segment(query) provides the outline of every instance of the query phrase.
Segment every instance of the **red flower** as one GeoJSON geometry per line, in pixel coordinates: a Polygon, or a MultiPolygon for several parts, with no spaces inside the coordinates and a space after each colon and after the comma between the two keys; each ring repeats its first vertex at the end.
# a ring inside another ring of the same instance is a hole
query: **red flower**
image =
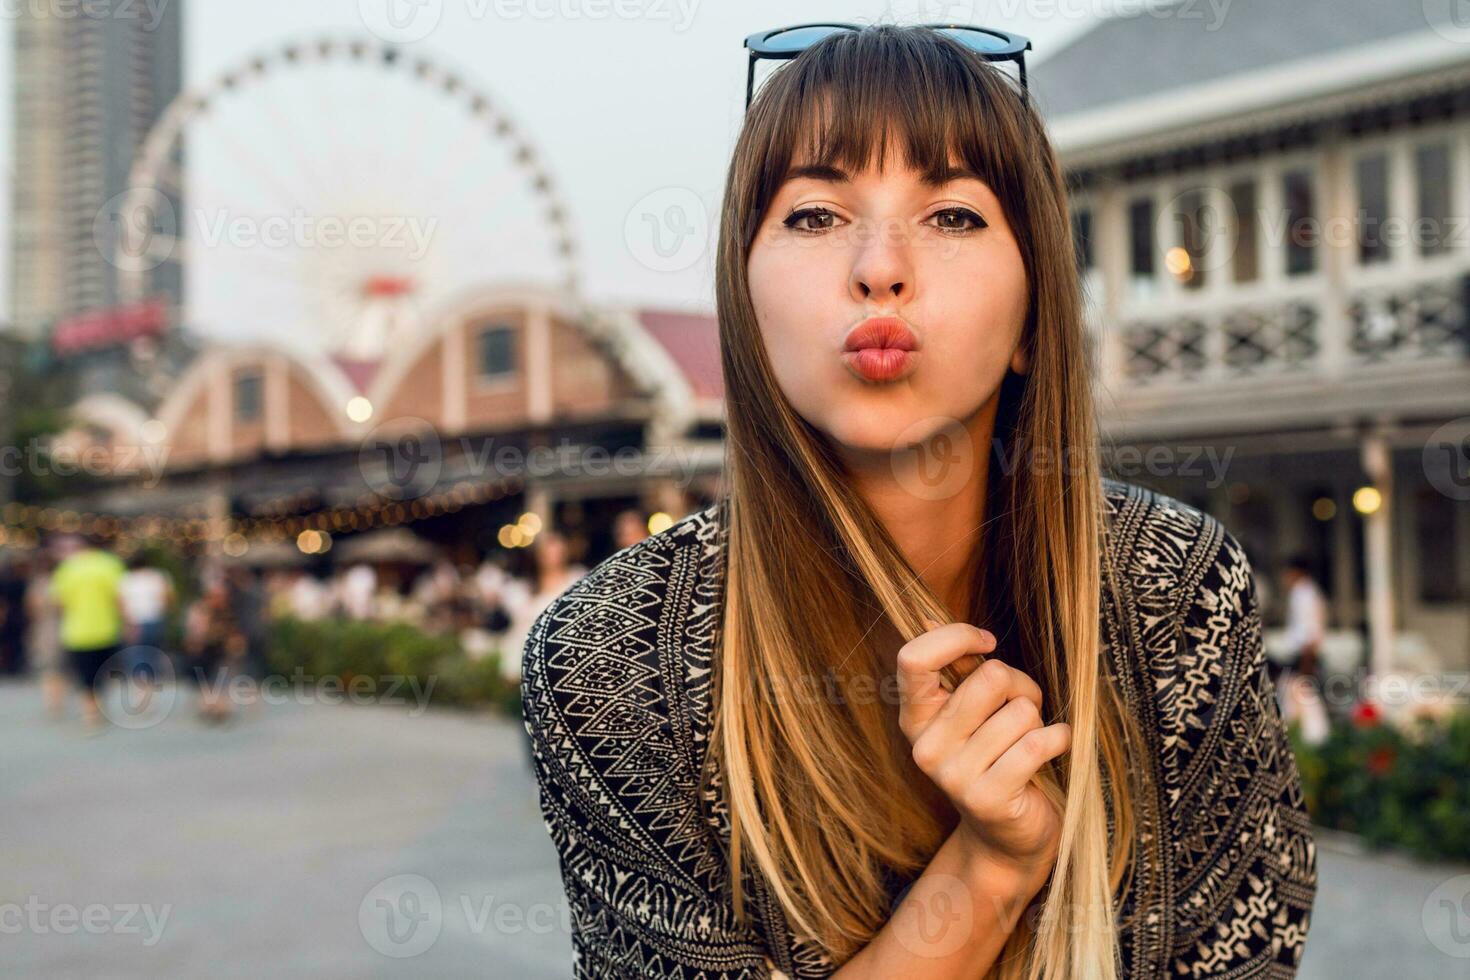
{"type": "Polygon", "coordinates": [[[1393,749],[1388,747],[1381,747],[1370,751],[1366,758],[1366,765],[1369,772],[1376,776],[1384,775],[1392,769],[1395,761],[1395,753],[1393,749]]]}
{"type": "Polygon", "coordinates": [[[1360,701],[1353,709],[1351,718],[1353,726],[1361,728],[1371,727],[1377,724],[1381,719],[1381,714],[1378,708],[1372,702],[1360,701]]]}

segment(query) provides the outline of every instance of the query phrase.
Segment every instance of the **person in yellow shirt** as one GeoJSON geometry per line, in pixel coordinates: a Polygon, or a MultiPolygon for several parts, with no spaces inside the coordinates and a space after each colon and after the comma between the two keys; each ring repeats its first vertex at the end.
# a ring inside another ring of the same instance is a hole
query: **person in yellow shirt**
{"type": "Polygon", "coordinates": [[[103,667],[122,647],[124,620],[119,588],[126,572],[125,564],[115,555],[100,547],[88,546],[79,539],[71,539],[63,544],[64,557],[53,574],[50,589],[51,596],[60,608],[60,640],[79,684],[85,720],[90,727],[98,727],[102,721],[97,699],[97,687],[103,667]]]}

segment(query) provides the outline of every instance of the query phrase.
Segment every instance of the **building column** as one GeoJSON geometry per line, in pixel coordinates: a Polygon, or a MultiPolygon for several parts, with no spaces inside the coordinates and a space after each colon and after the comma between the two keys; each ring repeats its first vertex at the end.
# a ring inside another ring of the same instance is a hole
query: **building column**
{"type": "Polygon", "coordinates": [[[206,396],[206,427],[208,452],[211,459],[217,461],[229,459],[233,451],[232,439],[234,419],[234,380],[233,365],[223,358],[218,358],[210,369],[211,378],[206,396]]]}
{"type": "Polygon", "coordinates": [[[204,502],[208,530],[205,543],[205,553],[212,558],[217,558],[223,554],[222,545],[226,527],[231,515],[231,505],[229,493],[217,486],[210,490],[204,502]]]}
{"type": "Polygon", "coordinates": [[[553,521],[554,501],[548,488],[542,484],[536,483],[527,485],[524,490],[525,511],[537,515],[540,519],[542,528],[553,528],[553,521]]]}
{"type": "Polygon", "coordinates": [[[546,423],[552,418],[554,405],[552,359],[552,324],[550,311],[543,305],[537,304],[527,308],[525,320],[525,384],[527,399],[527,415],[533,424],[546,423]]]}
{"type": "Polygon", "coordinates": [[[1392,539],[1393,479],[1390,445],[1382,432],[1370,432],[1364,436],[1361,445],[1362,466],[1381,496],[1380,506],[1372,513],[1364,515],[1365,527],[1365,559],[1367,584],[1366,605],[1369,639],[1369,669],[1374,676],[1382,676],[1392,669],[1395,632],[1395,615],[1393,597],[1393,558],[1392,539]]]}
{"type": "Polygon", "coordinates": [[[469,343],[466,334],[469,328],[465,320],[459,319],[443,335],[440,364],[441,390],[441,418],[445,432],[458,433],[465,431],[467,419],[467,373],[475,369],[466,363],[469,343]]]}
{"type": "Polygon", "coordinates": [[[1099,346],[1098,371],[1105,385],[1120,386],[1125,382],[1125,358],[1120,330],[1120,315],[1128,287],[1128,231],[1126,217],[1127,199],[1121,187],[1111,182],[1095,193],[1093,210],[1094,232],[1094,259],[1098,269],[1098,280],[1101,284],[1101,295],[1093,297],[1098,317],[1095,327],[1099,346]]]}
{"type": "MultiPolygon", "coordinates": [[[[1356,237],[1336,241],[1326,234],[1317,245],[1324,289],[1320,294],[1319,345],[1319,362],[1323,376],[1330,378],[1340,378],[1348,369],[1350,324],[1348,309],[1355,266],[1356,237]]],[[[1357,190],[1345,143],[1338,132],[1333,132],[1324,143],[1321,164],[1322,199],[1318,203],[1318,214],[1325,229],[1343,221],[1356,228],[1354,221],[1357,211],[1357,190]]]]}
{"type": "Polygon", "coordinates": [[[281,354],[273,354],[266,360],[262,397],[264,402],[263,409],[265,420],[265,444],[270,450],[279,451],[286,449],[290,443],[290,362],[281,354]]]}
{"type": "Polygon", "coordinates": [[[1358,590],[1355,573],[1354,552],[1351,517],[1351,487],[1348,491],[1348,499],[1343,499],[1338,487],[1333,488],[1333,499],[1337,509],[1331,528],[1332,539],[1333,565],[1331,571],[1334,598],[1333,609],[1335,622],[1344,628],[1355,620],[1354,612],[1359,603],[1358,590]]]}

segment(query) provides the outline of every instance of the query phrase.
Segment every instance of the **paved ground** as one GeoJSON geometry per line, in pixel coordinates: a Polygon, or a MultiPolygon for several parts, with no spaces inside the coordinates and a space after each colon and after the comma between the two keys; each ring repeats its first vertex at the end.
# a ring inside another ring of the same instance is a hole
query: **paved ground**
{"type": "MultiPolygon", "coordinates": [[[[45,722],[34,686],[0,685],[0,957],[7,978],[72,978],[547,978],[570,976],[565,904],[514,723],[496,718],[383,706],[270,703],[223,729],[202,727],[184,701],[159,725],[87,737],[76,723],[45,722]]],[[[1444,949],[1470,957],[1470,901],[1455,909],[1470,885],[1470,869],[1433,869],[1397,860],[1357,856],[1339,844],[1324,841],[1321,892],[1302,976],[1318,980],[1381,976],[1405,980],[1470,976],[1470,959],[1452,958],[1444,949]]]]}

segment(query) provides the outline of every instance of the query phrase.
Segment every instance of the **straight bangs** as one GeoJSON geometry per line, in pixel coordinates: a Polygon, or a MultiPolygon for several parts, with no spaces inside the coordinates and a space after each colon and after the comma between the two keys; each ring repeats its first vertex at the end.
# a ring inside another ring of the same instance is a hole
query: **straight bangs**
{"type": "Polygon", "coordinates": [[[1031,163],[1024,97],[1003,71],[977,59],[957,42],[936,34],[937,42],[899,31],[842,32],[772,72],[752,103],[750,131],[770,134],[766,144],[753,148],[758,169],[748,213],[757,217],[748,230],[746,246],[793,165],[835,166],[855,175],[871,165],[882,172],[890,165],[918,171],[926,182],[939,185],[958,167],[969,169],[986,183],[1002,204],[1030,270],[1033,266],[1024,233],[1028,225],[1022,168],[1031,163]]]}

